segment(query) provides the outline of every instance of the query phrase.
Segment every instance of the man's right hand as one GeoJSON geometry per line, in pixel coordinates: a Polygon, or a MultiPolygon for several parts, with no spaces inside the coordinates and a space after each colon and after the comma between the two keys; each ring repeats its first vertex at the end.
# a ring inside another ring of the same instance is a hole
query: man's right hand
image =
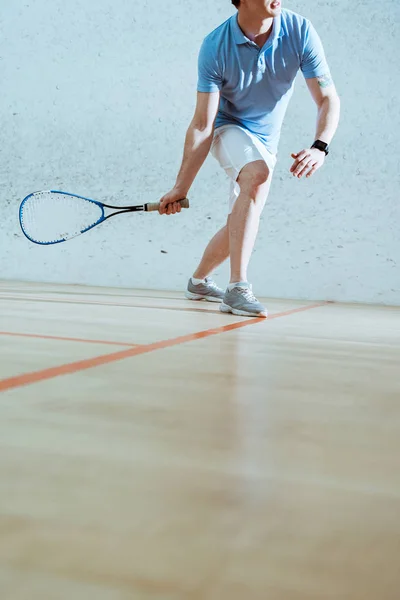
{"type": "Polygon", "coordinates": [[[186,195],[174,188],[161,198],[160,203],[159,213],[160,215],[164,214],[169,215],[173,214],[180,213],[182,209],[181,204],[177,201],[184,199],[186,195]]]}
{"type": "Polygon", "coordinates": [[[198,172],[205,160],[210,150],[213,137],[215,119],[219,108],[220,92],[204,93],[198,92],[197,97],[196,110],[190,126],[186,134],[183,161],[174,188],[161,199],[160,204],[159,213],[169,215],[181,212],[181,206],[178,201],[185,198],[198,172]]]}

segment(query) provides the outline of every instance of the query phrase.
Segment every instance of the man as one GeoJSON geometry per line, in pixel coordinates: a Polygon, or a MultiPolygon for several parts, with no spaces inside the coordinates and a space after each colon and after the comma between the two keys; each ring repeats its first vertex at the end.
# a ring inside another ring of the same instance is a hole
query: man
{"type": "Polygon", "coordinates": [[[239,11],[204,39],[198,61],[197,107],[186,136],[183,160],[174,188],[161,199],[160,214],[174,214],[181,211],[178,200],[186,196],[210,150],[231,180],[228,223],[210,240],[199,265],[189,281],[185,297],[194,300],[220,301],[220,311],[237,315],[267,317],[267,311],[253,294],[252,287],[247,278],[247,269],[258,231],[260,216],[269,192],[282,124],[293,89],[295,75],[301,70],[318,110],[317,129],[312,146],[292,155],[294,161],[289,171],[297,178],[310,177],[323,165],[339,121],[340,102],[331,77],[320,38],[308,20],[290,11],[282,9],[280,0],[231,0],[239,11]],[[230,283],[225,292],[217,287],[208,275],[229,257],[231,270],[230,283]]]}

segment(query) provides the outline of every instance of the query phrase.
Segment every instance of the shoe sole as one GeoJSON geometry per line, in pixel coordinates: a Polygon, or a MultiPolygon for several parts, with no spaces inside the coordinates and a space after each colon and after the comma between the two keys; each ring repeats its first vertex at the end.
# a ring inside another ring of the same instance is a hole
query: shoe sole
{"type": "Polygon", "coordinates": [[[223,303],[219,307],[221,312],[225,313],[229,313],[233,314],[237,316],[246,316],[250,317],[267,318],[268,314],[267,311],[264,313],[258,313],[245,311],[233,308],[223,303]]]}
{"type": "Polygon", "coordinates": [[[206,296],[192,293],[186,290],[185,295],[186,299],[194,301],[199,301],[204,300],[210,302],[221,303],[222,299],[216,297],[210,296],[206,296]]]}

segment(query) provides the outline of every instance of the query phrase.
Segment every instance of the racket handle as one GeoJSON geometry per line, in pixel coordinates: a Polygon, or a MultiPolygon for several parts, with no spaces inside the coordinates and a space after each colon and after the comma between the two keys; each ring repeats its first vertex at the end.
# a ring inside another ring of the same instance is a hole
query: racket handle
{"type": "MultiPolygon", "coordinates": [[[[160,206],[160,203],[148,203],[146,204],[145,205],[145,211],[150,212],[158,211],[160,206]]],[[[182,208],[189,208],[189,199],[187,198],[183,198],[185,199],[179,200],[180,205],[181,203],[182,208]]]]}

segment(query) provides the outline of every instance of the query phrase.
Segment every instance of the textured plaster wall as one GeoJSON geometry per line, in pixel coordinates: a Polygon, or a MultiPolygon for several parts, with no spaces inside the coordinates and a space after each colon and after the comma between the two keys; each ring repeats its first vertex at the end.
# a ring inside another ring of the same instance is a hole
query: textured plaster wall
{"type": "MultiPolygon", "coordinates": [[[[119,204],[155,201],[172,186],[181,158],[184,135],[195,105],[197,51],[204,36],[234,12],[229,0],[175,0],[171,1],[82,0],[3,0],[0,15],[0,113],[2,142],[0,146],[0,277],[5,279],[109,285],[113,286],[182,289],[209,238],[225,221],[229,182],[210,156],[191,190],[192,209],[176,218],[162,218],[151,213],[116,218],[76,240],[53,247],[34,247],[21,236],[17,216],[19,202],[26,194],[38,189],[56,188],[119,204]]],[[[400,203],[399,146],[400,130],[398,60],[400,32],[400,5],[398,0],[386,0],[384,6],[371,0],[303,2],[292,0],[285,6],[311,18],[321,36],[342,101],[342,121],[325,168],[311,181],[294,181],[289,174],[290,153],[309,145],[314,137],[316,110],[300,76],[282,133],[279,158],[268,205],[265,210],[250,273],[257,294],[270,296],[400,304],[400,203]]],[[[228,273],[226,265],[215,276],[223,286],[228,273]]]]}

